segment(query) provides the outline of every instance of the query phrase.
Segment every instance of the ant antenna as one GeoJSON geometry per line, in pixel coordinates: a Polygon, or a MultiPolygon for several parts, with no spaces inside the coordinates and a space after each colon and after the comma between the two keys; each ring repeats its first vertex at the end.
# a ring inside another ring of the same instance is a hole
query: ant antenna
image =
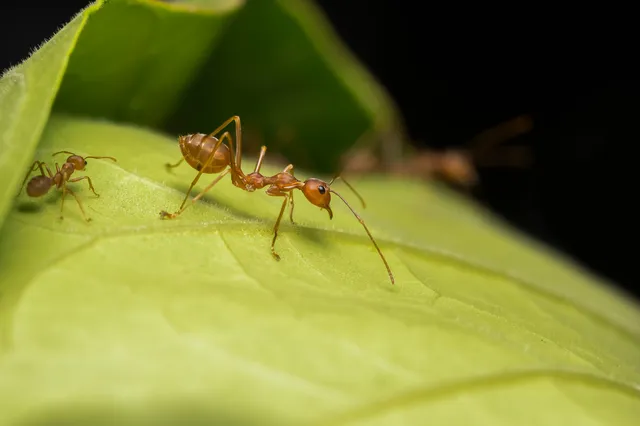
{"type": "Polygon", "coordinates": [[[110,159],[114,161],[115,162],[117,162],[116,158],[108,156],[88,156],[83,158],[88,159],[88,158],[99,159],[110,159]]]}
{"type": "MultiPolygon", "coordinates": [[[[346,205],[352,212],[359,222],[361,223],[378,252],[385,265],[390,279],[392,284],[395,284],[395,280],[390,268],[385,258],[366,225],[363,220],[353,209],[349,204],[340,194],[335,191],[330,189],[330,191],[339,197],[346,205]]],[[[335,178],[331,181],[335,180],[335,178]]]]}
{"type": "MultiPolygon", "coordinates": [[[[97,159],[106,159],[104,158],[110,159],[116,162],[117,162],[116,158],[109,156],[87,156],[82,158],[86,159],[85,160],[90,158],[97,159]]],[[[59,151],[57,152],[52,154],[52,156],[63,153],[71,155],[78,155],[74,153],[69,151],[59,151]]]]}
{"type": "Polygon", "coordinates": [[[350,184],[340,175],[336,175],[329,183],[328,185],[331,186],[331,185],[335,180],[340,179],[350,188],[359,199],[362,204],[363,208],[366,208],[366,204],[364,200],[360,194],[356,191],[354,187],[350,184]]]}
{"type": "Polygon", "coordinates": [[[63,153],[71,155],[76,155],[75,153],[68,151],[59,151],[52,154],[52,156],[53,156],[63,153]]]}

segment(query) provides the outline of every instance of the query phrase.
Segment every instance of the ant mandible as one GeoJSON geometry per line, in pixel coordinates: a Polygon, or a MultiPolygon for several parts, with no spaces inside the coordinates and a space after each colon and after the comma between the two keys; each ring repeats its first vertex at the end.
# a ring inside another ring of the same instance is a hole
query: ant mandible
{"type": "MultiPolygon", "coordinates": [[[[266,195],[284,197],[280,212],[273,229],[274,233],[271,245],[271,253],[277,261],[281,259],[274,249],[281,220],[287,204],[290,203],[290,220],[294,225],[293,216],[294,201],[292,190],[300,189],[310,203],[328,211],[331,220],[333,215],[330,205],[332,192],[343,201],[362,225],[379,254],[387,270],[391,283],[395,283],[394,277],[385,258],[363,220],[339,193],[331,189],[331,184],[341,176],[336,176],[328,183],[316,178],[310,178],[302,182],[293,175],[294,166],[290,164],[274,176],[263,176],[260,171],[267,148],[262,146],[253,172],[246,175],[241,168],[241,126],[240,117],[236,115],[230,118],[208,135],[199,133],[180,136],[178,141],[183,157],[175,164],[164,164],[169,169],[179,166],[185,159],[189,165],[198,171],[178,211],[174,213],[160,212],[161,218],[172,219],[181,214],[190,205],[185,205],[193,188],[203,173],[211,174],[220,173],[214,180],[192,199],[191,206],[197,201],[227,174],[230,173],[233,185],[248,192],[267,187],[266,195]],[[234,154],[234,142],[229,132],[225,131],[219,139],[214,136],[234,121],[237,141],[234,154]],[[228,146],[223,143],[226,138],[228,146]]],[[[351,185],[342,179],[356,195],[365,207],[364,201],[351,185]]]]}
{"type": "Polygon", "coordinates": [[[53,186],[62,190],[62,195],[60,219],[63,219],[63,209],[66,192],[70,193],[75,199],[79,206],[83,216],[86,221],[92,220],[87,217],[80,201],[76,194],[66,184],[71,183],[86,179],[88,182],[90,190],[99,198],[99,194],[95,192],[90,176],[83,176],[70,179],[75,170],[84,171],[88,158],[101,159],[106,158],[117,161],[114,157],[102,156],[91,156],[83,157],[68,151],[60,151],[52,154],[54,156],[63,153],[70,154],[61,167],[55,162],[56,172],[54,175],[43,161],[36,160],[28,171],[17,195],[19,195],[28,179],[31,174],[39,168],[41,175],[35,176],[28,182],[26,191],[28,196],[33,197],[41,197],[48,193],[53,186]],[[44,173],[46,168],[47,174],[44,173]]]}

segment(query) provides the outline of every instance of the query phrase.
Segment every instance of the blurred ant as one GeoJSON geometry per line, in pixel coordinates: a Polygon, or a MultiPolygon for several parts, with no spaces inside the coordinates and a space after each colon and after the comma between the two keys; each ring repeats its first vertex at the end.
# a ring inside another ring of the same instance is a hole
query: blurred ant
{"type": "MultiPolygon", "coordinates": [[[[519,146],[499,146],[508,140],[530,131],[533,126],[533,121],[530,115],[521,115],[487,129],[474,136],[467,144],[468,148],[454,148],[441,151],[437,150],[421,150],[403,161],[382,165],[380,160],[368,149],[352,150],[344,159],[344,169],[352,173],[364,173],[376,170],[385,169],[397,175],[414,177],[419,176],[427,179],[434,178],[452,185],[458,189],[469,190],[479,185],[478,167],[500,167],[523,168],[529,166],[531,161],[531,152],[527,147],[519,146]]],[[[366,133],[356,145],[363,145],[371,135],[366,133]]]]}
{"type": "Polygon", "coordinates": [[[87,217],[80,201],[76,194],[66,184],[71,183],[86,179],[90,189],[97,197],[101,196],[95,192],[90,176],[83,176],[71,179],[71,175],[77,170],[84,171],[88,158],[101,159],[106,158],[117,161],[114,157],[100,156],[91,156],[83,157],[68,151],[60,151],[52,154],[54,156],[63,153],[70,154],[61,167],[55,162],[56,172],[54,175],[43,161],[36,160],[28,171],[17,195],[19,195],[28,179],[31,174],[39,168],[41,175],[35,176],[28,182],[26,191],[28,196],[33,197],[41,197],[48,193],[53,186],[62,190],[62,195],[60,219],[63,219],[63,209],[66,192],[70,193],[76,200],[85,220],[90,221],[91,219],[87,217]],[[46,175],[44,169],[46,169],[46,175]]]}
{"type": "MultiPolygon", "coordinates": [[[[271,245],[271,251],[274,258],[280,261],[280,257],[274,249],[280,223],[287,204],[290,203],[290,219],[293,224],[293,210],[294,206],[293,193],[294,188],[300,190],[311,204],[327,210],[331,220],[333,215],[330,205],[332,192],[344,202],[364,228],[379,254],[387,270],[390,280],[394,285],[394,277],[385,258],[363,220],[351,207],[343,197],[331,188],[331,184],[341,176],[336,176],[328,183],[316,178],[309,178],[303,182],[294,177],[292,164],[287,165],[282,172],[270,177],[259,173],[267,150],[266,146],[262,146],[253,172],[246,175],[241,168],[242,153],[241,148],[242,143],[241,124],[239,116],[233,116],[208,135],[198,133],[179,136],[179,145],[183,156],[177,163],[164,165],[169,169],[176,167],[186,160],[189,165],[198,171],[178,211],[174,213],[160,212],[161,218],[172,219],[181,214],[189,205],[185,205],[192,189],[203,173],[213,174],[220,173],[214,180],[192,199],[191,206],[227,174],[231,173],[232,184],[241,189],[250,192],[267,187],[266,195],[284,197],[280,212],[273,229],[274,233],[271,245]],[[232,122],[234,120],[237,141],[234,154],[233,148],[234,142],[229,132],[224,132],[219,139],[214,136],[232,122]],[[222,143],[226,138],[228,146],[222,143]]],[[[364,201],[351,185],[343,179],[345,183],[356,195],[365,207],[364,201]]]]}

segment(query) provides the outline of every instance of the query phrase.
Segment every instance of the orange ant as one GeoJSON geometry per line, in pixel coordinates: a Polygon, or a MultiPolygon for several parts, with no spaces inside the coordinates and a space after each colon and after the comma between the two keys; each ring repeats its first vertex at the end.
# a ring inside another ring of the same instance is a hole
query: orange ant
{"type": "Polygon", "coordinates": [[[86,221],[92,220],[87,217],[80,201],[76,194],[69,188],[67,187],[67,183],[71,183],[86,179],[88,182],[90,190],[98,197],[100,196],[94,189],[91,179],[87,176],[83,176],[71,179],[71,175],[77,170],[83,172],[87,164],[86,159],[92,158],[97,159],[107,158],[112,160],[117,161],[114,157],[99,156],[91,156],[83,157],[68,151],[60,151],[52,154],[52,156],[62,153],[70,154],[61,167],[55,162],[56,172],[54,175],[43,161],[36,160],[28,171],[17,195],[19,195],[28,179],[31,174],[39,168],[41,175],[33,177],[28,183],[26,191],[28,196],[33,197],[41,197],[48,193],[54,185],[57,189],[62,189],[62,197],[60,219],[63,219],[63,209],[66,192],[70,193],[75,199],[79,206],[83,216],[86,221]],[[47,174],[44,173],[46,168],[47,174]]]}
{"type": "MultiPolygon", "coordinates": [[[[348,207],[364,228],[384,263],[392,283],[395,281],[389,265],[363,220],[339,193],[331,189],[331,184],[341,176],[336,176],[328,183],[316,178],[309,178],[303,182],[294,177],[292,164],[287,165],[282,172],[270,177],[259,174],[268,147],[262,146],[253,172],[246,175],[241,168],[241,120],[237,115],[230,118],[208,135],[199,133],[180,136],[178,140],[183,157],[175,164],[164,164],[169,169],[179,166],[185,159],[189,165],[198,171],[178,211],[174,213],[160,211],[160,217],[172,219],[181,214],[189,205],[185,205],[193,188],[203,173],[212,174],[221,173],[192,200],[191,206],[227,174],[231,172],[231,178],[233,185],[248,192],[267,187],[266,195],[284,197],[280,212],[273,229],[274,233],[271,245],[271,253],[277,261],[281,259],[274,249],[280,223],[287,204],[290,203],[290,220],[294,225],[293,216],[294,201],[292,190],[300,189],[310,203],[328,211],[331,220],[333,215],[330,205],[331,193],[337,195],[348,207]],[[234,154],[233,149],[234,142],[229,132],[225,131],[219,138],[213,137],[234,120],[237,141],[234,154]],[[222,143],[226,138],[229,146],[222,143]]],[[[343,179],[345,183],[355,194],[365,207],[364,201],[351,185],[343,179]]]]}

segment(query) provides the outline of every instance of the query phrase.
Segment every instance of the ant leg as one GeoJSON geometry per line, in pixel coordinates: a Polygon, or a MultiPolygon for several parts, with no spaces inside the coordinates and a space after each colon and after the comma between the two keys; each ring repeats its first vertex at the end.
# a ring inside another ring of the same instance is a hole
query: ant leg
{"type": "Polygon", "coordinates": [[[285,209],[288,202],[289,195],[285,193],[280,193],[280,191],[270,193],[267,191],[268,195],[279,196],[284,196],[285,198],[282,204],[279,215],[274,226],[274,235],[272,240],[271,249],[272,254],[276,260],[280,260],[280,256],[276,253],[275,248],[275,243],[278,235],[278,231],[281,220],[285,209]]]}
{"type": "Polygon", "coordinates": [[[241,167],[241,158],[242,150],[241,152],[242,140],[241,121],[239,115],[234,115],[221,124],[221,125],[207,136],[211,137],[218,133],[229,124],[233,121],[235,121],[236,141],[235,165],[239,170],[241,167]]]}
{"type": "MultiPolygon", "coordinates": [[[[62,221],[63,217],[63,210],[66,193],[67,191],[71,193],[73,193],[69,188],[67,188],[66,182],[68,181],[68,177],[66,173],[63,173],[62,176],[61,180],[63,184],[62,185],[62,194],[61,205],[60,218],[62,221]]],[[[59,168],[57,162],[56,165],[57,173],[60,173],[59,168]]],[[[84,210],[82,210],[83,212],[83,216],[84,214],[84,210]]],[[[74,194],[74,197],[77,199],[74,194]]]]}
{"type": "Polygon", "coordinates": [[[293,198],[293,192],[289,194],[290,206],[290,220],[293,225],[295,225],[295,223],[293,219],[294,201],[293,198]]]}
{"type": "Polygon", "coordinates": [[[47,171],[48,174],[51,179],[53,179],[54,176],[51,171],[45,163],[42,163],[47,171]]]}
{"type": "Polygon", "coordinates": [[[245,188],[246,181],[245,176],[241,169],[237,165],[235,158],[234,149],[234,142],[229,132],[225,132],[220,136],[220,141],[227,139],[230,152],[230,165],[232,177],[232,181],[234,185],[241,188],[245,188]]]}
{"type": "Polygon", "coordinates": [[[63,184],[62,189],[61,203],[60,218],[62,221],[63,217],[63,209],[65,197],[67,190],[66,185],[63,184]]]}
{"type": "Polygon", "coordinates": [[[197,196],[192,199],[192,204],[196,202],[207,192],[225,176],[231,171],[230,167],[224,171],[215,179],[200,192],[197,196]]]}
{"type": "Polygon", "coordinates": [[[81,176],[83,177],[79,177],[72,179],[71,179],[67,182],[71,182],[71,183],[86,179],[88,182],[90,190],[98,197],[100,196],[95,190],[92,184],[90,177],[86,176],[81,176]]]}
{"type": "Polygon", "coordinates": [[[256,165],[254,169],[254,173],[258,173],[259,172],[262,165],[263,160],[266,154],[267,148],[266,146],[262,146],[260,152],[256,165]]]}
{"type": "MultiPolygon", "coordinates": [[[[224,138],[220,138],[216,143],[216,144],[211,152],[211,154],[207,159],[204,165],[201,167],[196,176],[193,180],[190,186],[180,207],[180,210],[182,210],[186,203],[190,195],[193,188],[200,178],[204,170],[212,163],[215,156],[215,153],[221,144],[224,138]]],[[[163,213],[160,214],[164,217],[163,213]]]]}
{"type": "MultiPolygon", "coordinates": [[[[42,176],[46,176],[42,167],[44,164],[46,168],[45,163],[38,160],[36,160],[32,165],[28,172],[27,173],[16,196],[17,197],[21,192],[30,175],[38,168],[39,168],[42,176]]],[[[49,174],[51,174],[50,172],[49,170],[49,174]]]]}
{"type": "MultiPolygon", "coordinates": [[[[293,219],[294,201],[293,197],[293,193],[292,191],[289,195],[290,205],[290,219],[291,223],[295,225],[295,223],[293,219]]],[[[294,167],[293,164],[289,164],[283,171],[283,173],[288,173],[292,175],[293,177],[294,173],[293,171],[294,167]]]]}
{"type": "Polygon", "coordinates": [[[185,211],[189,206],[194,204],[207,192],[227,174],[231,171],[227,168],[215,179],[197,195],[193,198],[191,203],[186,205],[181,206],[180,210],[172,214],[165,211],[161,211],[160,214],[161,218],[166,218],[173,219],[185,211]]]}
{"type": "Polygon", "coordinates": [[[165,167],[169,170],[172,168],[178,167],[184,160],[184,157],[182,157],[179,161],[174,164],[169,163],[165,163],[165,167]]]}
{"type": "MultiPolygon", "coordinates": [[[[63,187],[63,197],[65,192],[65,191],[69,192],[75,199],[82,213],[83,217],[87,222],[91,221],[91,219],[87,217],[83,207],[77,195],[71,189],[66,187],[66,183],[63,187]]],[[[61,211],[61,220],[62,218],[62,209],[61,211]]],[[[63,200],[64,202],[64,197],[63,200]]]]}
{"type": "Polygon", "coordinates": [[[515,137],[528,132],[533,128],[533,120],[531,116],[526,114],[515,117],[483,131],[473,137],[468,143],[472,158],[476,164],[490,167],[495,165],[499,166],[501,165],[509,167],[528,167],[531,154],[530,150],[524,147],[505,147],[504,143],[515,137]],[[501,157],[499,151],[506,151],[501,157]]]}

